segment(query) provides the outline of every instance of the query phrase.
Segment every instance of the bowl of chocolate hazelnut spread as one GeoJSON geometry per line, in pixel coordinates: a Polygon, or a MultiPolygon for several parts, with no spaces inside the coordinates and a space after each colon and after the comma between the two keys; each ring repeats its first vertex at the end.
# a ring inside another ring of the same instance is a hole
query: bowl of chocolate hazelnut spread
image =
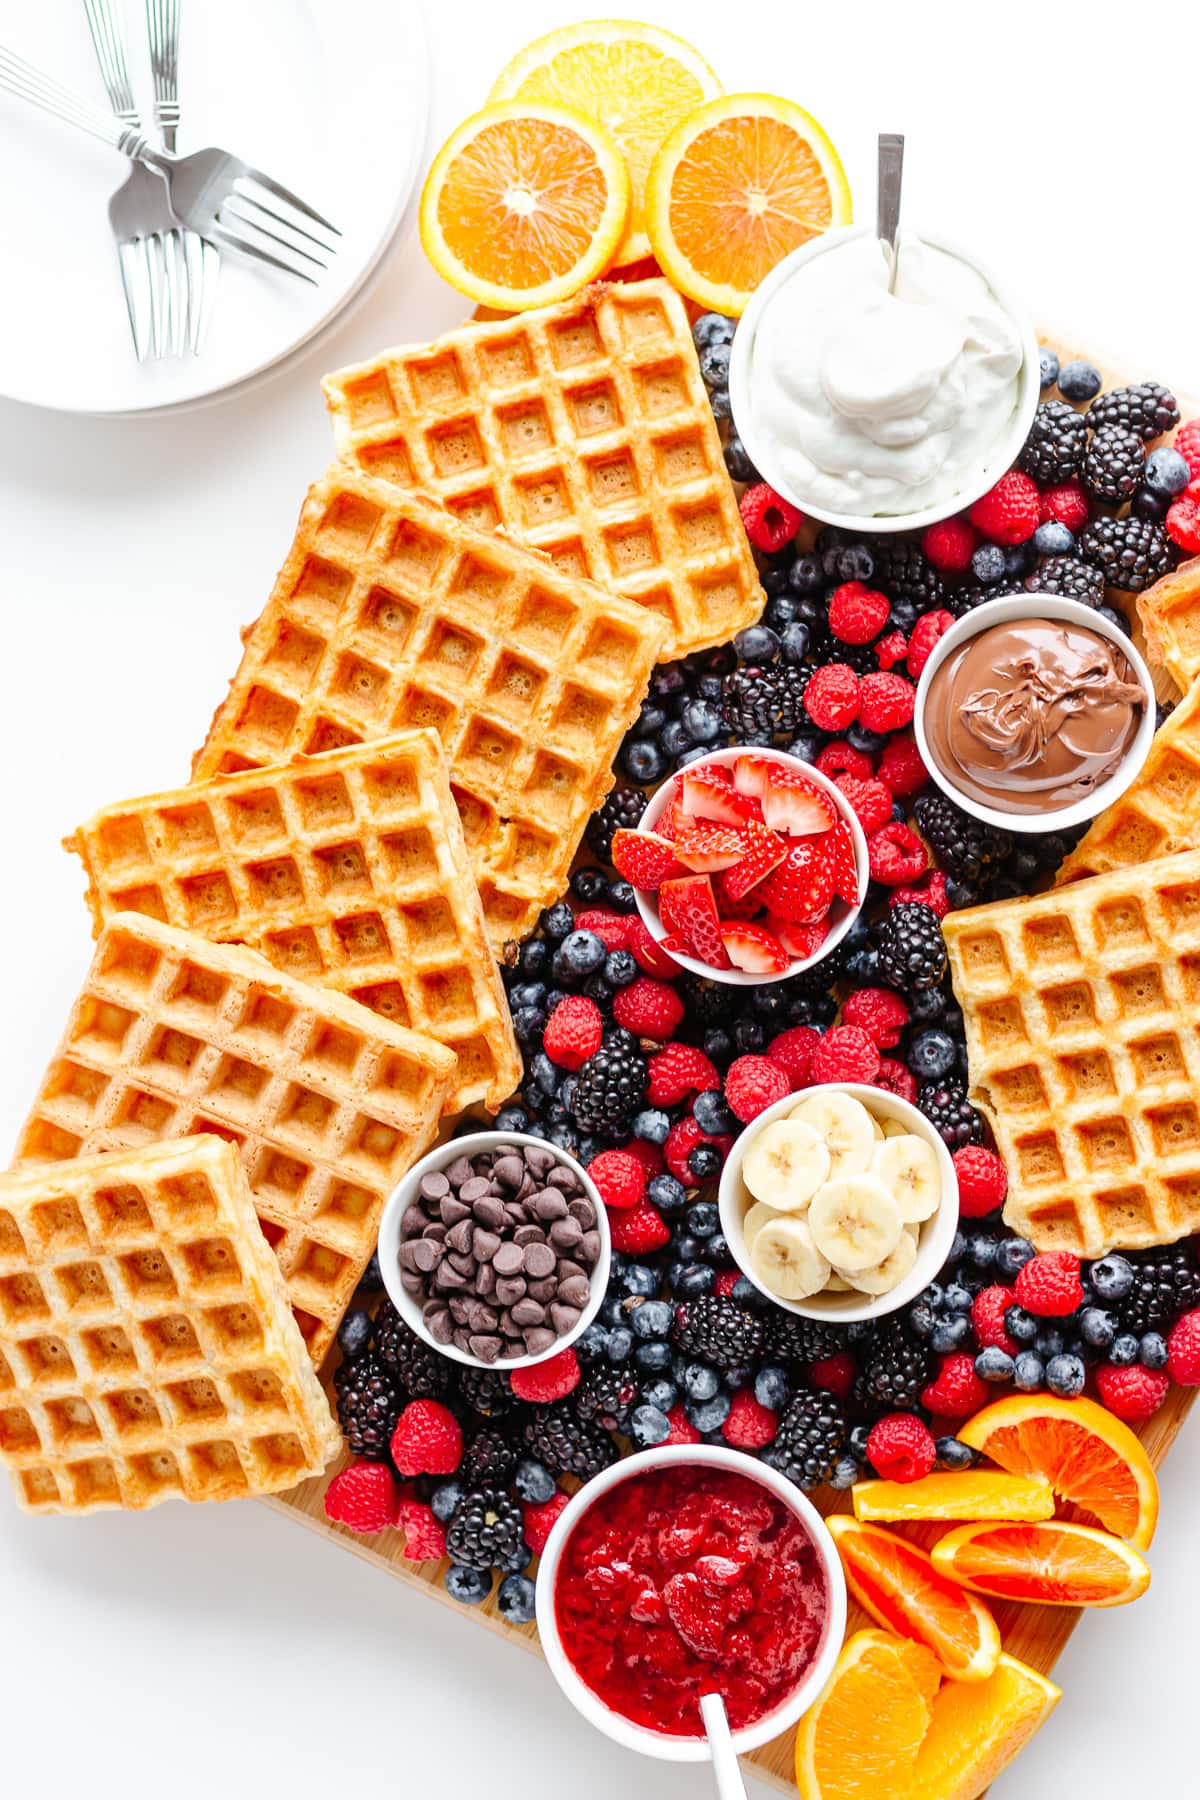
{"type": "Polygon", "coordinates": [[[986,602],[957,622],[938,642],[919,680],[914,723],[918,746],[934,780],[950,798],[982,821],[1022,833],[1057,830],[1093,819],[1129,786],[1146,760],[1155,727],[1155,696],[1147,666],[1128,637],[1109,621],[1078,602],[1033,592],[986,602]]]}

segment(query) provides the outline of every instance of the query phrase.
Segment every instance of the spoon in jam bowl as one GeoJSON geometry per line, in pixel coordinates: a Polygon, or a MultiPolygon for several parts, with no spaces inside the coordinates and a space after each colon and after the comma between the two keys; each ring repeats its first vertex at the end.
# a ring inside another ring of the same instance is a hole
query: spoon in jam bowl
{"type": "Polygon", "coordinates": [[[720,1694],[714,1692],[702,1695],[699,1705],[709,1744],[719,1800],[746,1800],[746,1793],[737,1756],[733,1746],[724,1700],[720,1694]]]}
{"type": "Polygon", "coordinates": [[[898,250],[896,242],[900,213],[904,147],[904,135],[892,133],[880,133],[877,145],[877,235],[889,248],[889,268],[888,293],[894,292],[897,273],[898,250]]]}

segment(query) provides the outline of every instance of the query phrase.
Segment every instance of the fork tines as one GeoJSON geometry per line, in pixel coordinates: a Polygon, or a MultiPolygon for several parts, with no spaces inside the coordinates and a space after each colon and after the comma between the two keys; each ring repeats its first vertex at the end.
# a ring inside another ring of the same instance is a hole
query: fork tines
{"type": "Polygon", "coordinates": [[[237,178],[218,210],[215,238],[310,282],[315,279],[303,265],[319,270],[326,269],[339,246],[311,229],[313,224],[336,240],[341,231],[289,190],[256,169],[247,169],[237,178]],[[264,193],[276,201],[274,206],[267,204],[264,193]]]}

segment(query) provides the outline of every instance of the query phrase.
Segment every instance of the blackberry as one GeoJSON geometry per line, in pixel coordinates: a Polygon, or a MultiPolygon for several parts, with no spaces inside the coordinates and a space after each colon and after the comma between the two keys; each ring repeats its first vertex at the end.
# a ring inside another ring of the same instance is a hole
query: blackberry
{"type": "Polygon", "coordinates": [[[505,1429],[492,1425],[486,1425],[476,1432],[465,1448],[456,1477],[468,1488],[505,1485],[514,1472],[518,1459],[517,1448],[505,1429]]]}
{"type": "Polygon", "coordinates": [[[446,1531],[446,1551],[451,1561],[459,1566],[484,1572],[517,1558],[524,1544],[524,1527],[521,1506],[509,1496],[493,1487],[485,1487],[466,1494],[456,1510],[446,1531]]]}
{"type": "Polygon", "coordinates": [[[934,1357],[928,1345],[913,1333],[906,1319],[894,1314],[883,1318],[860,1351],[864,1370],[859,1385],[863,1396],[879,1410],[914,1410],[919,1404],[920,1395],[933,1373],[934,1357]]]}
{"type": "Polygon", "coordinates": [[[808,1319],[773,1308],[767,1319],[767,1339],[764,1353],[768,1360],[778,1359],[788,1363],[805,1366],[846,1351],[851,1343],[845,1328],[808,1319]]]}
{"type": "Polygon", "coordinates": [[[970,1145],[980,1144],[983,1140],[983,1122],[981,1116],[968,1102],[965,1083],[956,1078],[946,1078],[940,1081],[927,1081],[920,1084],[917,1103],[919,1109],[935,1128],[951,1151],[970,1145]]]}
{"type": "Polygon", "coordinates": [[[1104,577],[1098,568],[1071,555],[1054,555],[1045,558],[1026,579],[1024,585],[1026,590],[1050,593],[1073,599],[1093,608],[1103,604],[1105,589],[1104,577]]]}
{"type": "Polygon", "coordinates": [[[464,1405],[483,1418],[496,1419],[512,1412],[518,1403],[510,1388],[506,1374],[498,1370],[463,1367],[458,1379],[458,1394],[464,1405]]]}
{"type": "Polygon", "coordinates": [[[1128,591],[1138,592],[1152,585],[1170,570],[1173,562],[1173,546],[1163,527],[1155,522],[1133,517],[1118,519],[1102,517],[1090,523],[1080,535],[1078,546],[1083,559],[1100,569],[1108,585],[1128,591]]]}
{"type": "Polygon", "coordinates": [[[805,718],[802,698],[807,679],[796,667],[777,665],[744,665],[727,674],[722,680],[721,714],[726,726],[739,739],[749,734],[773,735],[797,730],[805,718]]]}
{"type": "Polygon", "coordinates": [[[946,609],[950,611],[954,617],[961,618],[978,606],[996,596],[986,587],[973,582],[948,589],[945,601],[946,609]]]}
{"type": "Polygon", "coordinates": [[[1093,435],[1082,466],[1082,481],[1088,492],[1099,499],[1118,505],[1131,496],[1139,484],[1144,468],[1144,452],[1141,440],[1137,433],[1117,424],[1108,424],[1100,427],[1093,435]]]}
{"type": "Polygon", "coordinates": [[[913,810],[919,830],[926,837],[946,872],[960,879],[974,883],[984,878],[992,867],[1000,863],[1014,851],[1014,835],[1006,830],[989,826],[973,818],[945,795],[929,794],[917,799],[913,810]]]}
{"type": "Polygon", "coordinates": [[[633,1405],[637,1398],[637,1383],[630,1369],[606,1368],[601,1365],[589,1371],[574,1391],[572,1398],[577,1416],[585,1422],[594,1422],[608,1431],[625,1429],[633,1405]]]}
{"type": "Polygon", "coordinates": [[[410,1398],[426,1397],[439,1398],[445,1394],[450,1381],[451,1367],[446,1360],[424,1343],[402,1319],[390,1300],[385,1298],[375,1315],[374,1348],[380,1362],[397,1377],[410,1398]]]}
{"type": "Polygon", "coordinates": [[[931,989],[937,986],[945,974],[947,959],[940,924],[932,909],[920,902],[903,902],[890,908],[874,929],[873,936],[878,959],[878,974],[883,982],[901,992],[931,989]]]}
{"type": "Polygon", "coordinates": [[[1200,1303],[1200,1273],[1186,1246],[1177,1243],[1127,1258],[1134,1266],[1133,1287],[1117,1307],[1123,1330],[1141,1336],[1148,1332],[1166,1331],[1179,1315],[1200,1303]]]}
{"type": "Polygon", "coordinates": [[[873,539],[871,546],[874,568],[873,585],[882,589],[893,603],[893,611],[900,629],[908,631],[919,613],[944,607],[946,600],[945,585],[916,542],[887,537],[873,539]]]}
{"type": "Polygon", "coordinates": [[[724,1370],[755,1362],[762,1353],[765,1335],[763,1322],[756,1314],[746,1311],[729,1297],[707,1295],[686,1302],[677,1308],[671,1336],[676,1347],[686,1355],[724,1370]]]}
{"type": "Polygon", "coordinates": [[[627,1129],[633,1116],[641,1106],[648,1080],[648,1066],[631,1033],[620,1027],[611,1032],[598,1050],[582,1064],[570,1096],[569,1109],[580,1129],[584,1132],[618,1134],[627,1129]]]}
{"type": "Polygon", "coordinates": [[[1088,409],[1085,421],[1094,431],[1112,424],[1133,432],[1144,442],[1148,442],[1179,423],[1180,411],[1174,396],[1158,382],[1146,382],[1113,390],[1096,398],[1088,409]]]}
{"type": "Polygon", "coordinates": [[[610,1435],[596,1423],[581,1420],[567,1400],[534,1408],[524,1428],[524,1441],[530,1452],[556,1476],[570,1473],[586,1481],[617,1460],[617,1449],[610,1435]]]}
{"type": "Polygon", "coordinates": [[[342,1432],[351,1451],[355,1456],[374,1461],[387,1461],[391,1435],[404,1404],[404,1395],[390,1371],[375,1357],[369,1354],[338,1367],[334,1376],[337,1415],[342,1432]]]}
{"type": "Polygon", "coordinates": [[[1078,474],[1087,446],[1087,427],[1082,416],[1062,400],[1052,400],[1039,405],[1028,437],[1019,459],[1019,467],[1041,485],[1053,485],[1067,480],[1078,474]]]}
{"type": "Polygon", "coordinates": [[[776,1437],[763,1459],[802,1489],[811,1490],[829,1480],[847,1439],[848,1427],[844,1412],[835,1398],[827,1393],[814,1391],[797,1394],[780,1416],[776,1437]]]}
{"type": "Polygon", "coordinates": [[[646,807],[646,795],[638,788],[616,784],[610,791],[602,805],[589,819],[585,833],[588,844],[603,861],[610,862],[612,837],[618,829],[632,829],[637,826],[646,807]]]}

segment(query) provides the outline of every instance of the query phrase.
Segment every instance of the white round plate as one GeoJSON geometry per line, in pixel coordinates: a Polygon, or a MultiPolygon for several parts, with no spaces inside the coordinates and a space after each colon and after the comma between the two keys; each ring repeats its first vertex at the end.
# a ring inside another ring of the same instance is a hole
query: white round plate
{"type": "MultiPolygon", "coordinates": [[[[181,0],[179,152],[214,145],[228,148],[293,190],[342,230],[339,252],[315,288],[226,253],[208,336],[199,356],[138,364],[134,355],[107,214],[108,198],[124,179],[126,160],[95,139],[0,92],[0,163],[8,172],[0,200],[0,396],[70,412],[135,413],[201,401],[262,373],[305,343],[347,305],[377,264],[412,194],[424,143],[428,95],[428,48],[416,0],[181,0]]],[[[0,0],[0,41],[100,105],[107,103],[80,0],[30,8],[25,0],[0,0]]],[[[130,76],[145,120],[152,100],[142,0],[123,0],[130,76]]]]}

